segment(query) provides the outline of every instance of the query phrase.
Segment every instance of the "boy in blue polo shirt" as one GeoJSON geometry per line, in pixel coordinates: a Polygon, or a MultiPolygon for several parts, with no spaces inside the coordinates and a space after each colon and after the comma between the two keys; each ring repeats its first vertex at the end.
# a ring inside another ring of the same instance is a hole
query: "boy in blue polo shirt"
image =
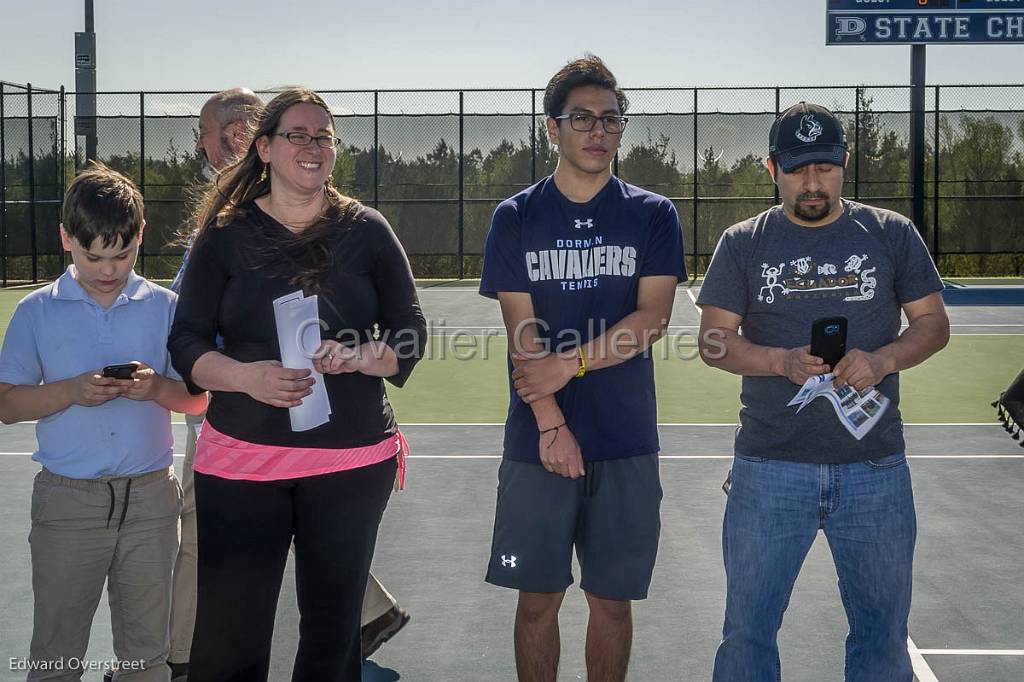
{"type": "Polygon", "coordinates": [[[614,178],[610,167],[625,127],[626,99],[608,68],[594,55],[569,63],[550,80],[543,99],[548,137],[560,150],[555,173],[500,204],[495,212],[487,239],[480,293],[499,300],[509,338],[511,388],[487,582],[519,591],[515,628],[515,653],[519,681],[555,682],[560,654],[558,613],[567,586],[572,583],[572,552],[576,550],[589,609],[585,662],[590,680],[625,680],[632,637],[631,600],[647,598],[659,541],[661,489],[658,470],[658,439],[652,356],[646,351],[666,330],[678,282],[686,277],[678,216],[670,200],[614,178]]]}
{"type": "Polygon", "coordinates": [[[38,449],[32,457],[43,466],[35,479],[31,504],[31,546],[34,616],[28,679],[78,680],[97,603],[107,580],[115,654],[122,664],[114,679],[166,682],[171,574],[177,548],[181,490],[173,474],[170,410],[196,414],[205,408],[206,396],[191,396],[170,365],[166,342],[174,311],[176,295],[133,273],[144,226],[142,196],[128,178],[98,163],[76,176],[65,196],[60,239],[74,262],[57,281],[28,295],[18,305],[6,333],[0,359],[0,418],[4,423],[37,420],[38,449]],[[103,366],[135,363],[131,379],[103,377],[103,366]]]}

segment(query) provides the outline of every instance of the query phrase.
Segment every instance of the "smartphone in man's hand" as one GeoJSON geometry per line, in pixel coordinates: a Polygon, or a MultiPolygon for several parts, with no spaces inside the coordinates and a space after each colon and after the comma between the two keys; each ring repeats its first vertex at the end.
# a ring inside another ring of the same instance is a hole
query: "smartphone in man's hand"
{"type": "Polygon", "coordinates": [[[817,319],[812,325],[810,351],[811,355],[822,358],[832,372],[846,352],[848,320],[843,316],[817,319]]]}

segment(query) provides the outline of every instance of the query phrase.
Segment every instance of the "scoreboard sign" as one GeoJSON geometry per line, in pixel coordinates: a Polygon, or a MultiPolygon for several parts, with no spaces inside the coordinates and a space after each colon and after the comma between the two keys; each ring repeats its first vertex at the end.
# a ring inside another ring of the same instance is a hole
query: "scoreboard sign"
{"type": "Polygon", "coordinates": [[[827,20],[826,45],[905,44],[1002,44],[1024,43],[1024,0],[827,0],[827,20]]]}

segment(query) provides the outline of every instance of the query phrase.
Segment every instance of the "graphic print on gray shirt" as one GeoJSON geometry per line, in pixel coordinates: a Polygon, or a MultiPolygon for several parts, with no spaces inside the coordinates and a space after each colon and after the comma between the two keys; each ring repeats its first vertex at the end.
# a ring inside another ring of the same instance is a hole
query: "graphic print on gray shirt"
{"type": "MultiPolygon", "coordinates": [[[[943,289],[942,281],[917,230],[907,218],[890,211],[844,200],[844,215],[826,227],[806,228],[791,222],[779,205],[728,229],[719,242],[698,297],[698,305],[722,308],[743,317],[740,333],[752,343],[765,346],[791,348],[810,344],[812,323],[818,318],[841,315],[849,318],[847,348],[871,352],[897,339],[901,323],[901,306],[943,289]]],[[[874,429],[859,442],[839,423],[828,401],[816,400],[799,413],[786,405],[800,387],[783,377],[742,377],[740,425],[736,438],[736,452],[750,456],[818,463],[846,463],[896,454],[905,450],[899,403],[899,375],[890,374],[877,386],[893,403],[874,429]]]]}

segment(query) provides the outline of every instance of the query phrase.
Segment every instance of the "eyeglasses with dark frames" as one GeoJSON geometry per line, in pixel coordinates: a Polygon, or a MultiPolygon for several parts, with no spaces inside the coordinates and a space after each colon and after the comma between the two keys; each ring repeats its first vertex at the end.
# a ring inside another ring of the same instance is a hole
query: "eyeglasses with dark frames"
{"type": "Polygon", "coordinates": [[[340,138],[326,135],[314,136],[303,132],[293,131],[285,133],[278,133],[274,135],[287,139],[292,144],[299,146],[307,146],[315,140],[317,145],[323,148],[336,148],[341,142],[340,138]]]}
{"type": "Polygon", "coordinates": [[[592,114],[581,112],[571,112],[563,115],[552,117],[556,120],[568,120],[572,129],[578,132],[589,132],[593,130],[598,120],[601,121],[604,131],[609,134],[621,134],[624,130],[629,119],[625,116],[611,115],[603,116],[599,117],[592,114]]]}

